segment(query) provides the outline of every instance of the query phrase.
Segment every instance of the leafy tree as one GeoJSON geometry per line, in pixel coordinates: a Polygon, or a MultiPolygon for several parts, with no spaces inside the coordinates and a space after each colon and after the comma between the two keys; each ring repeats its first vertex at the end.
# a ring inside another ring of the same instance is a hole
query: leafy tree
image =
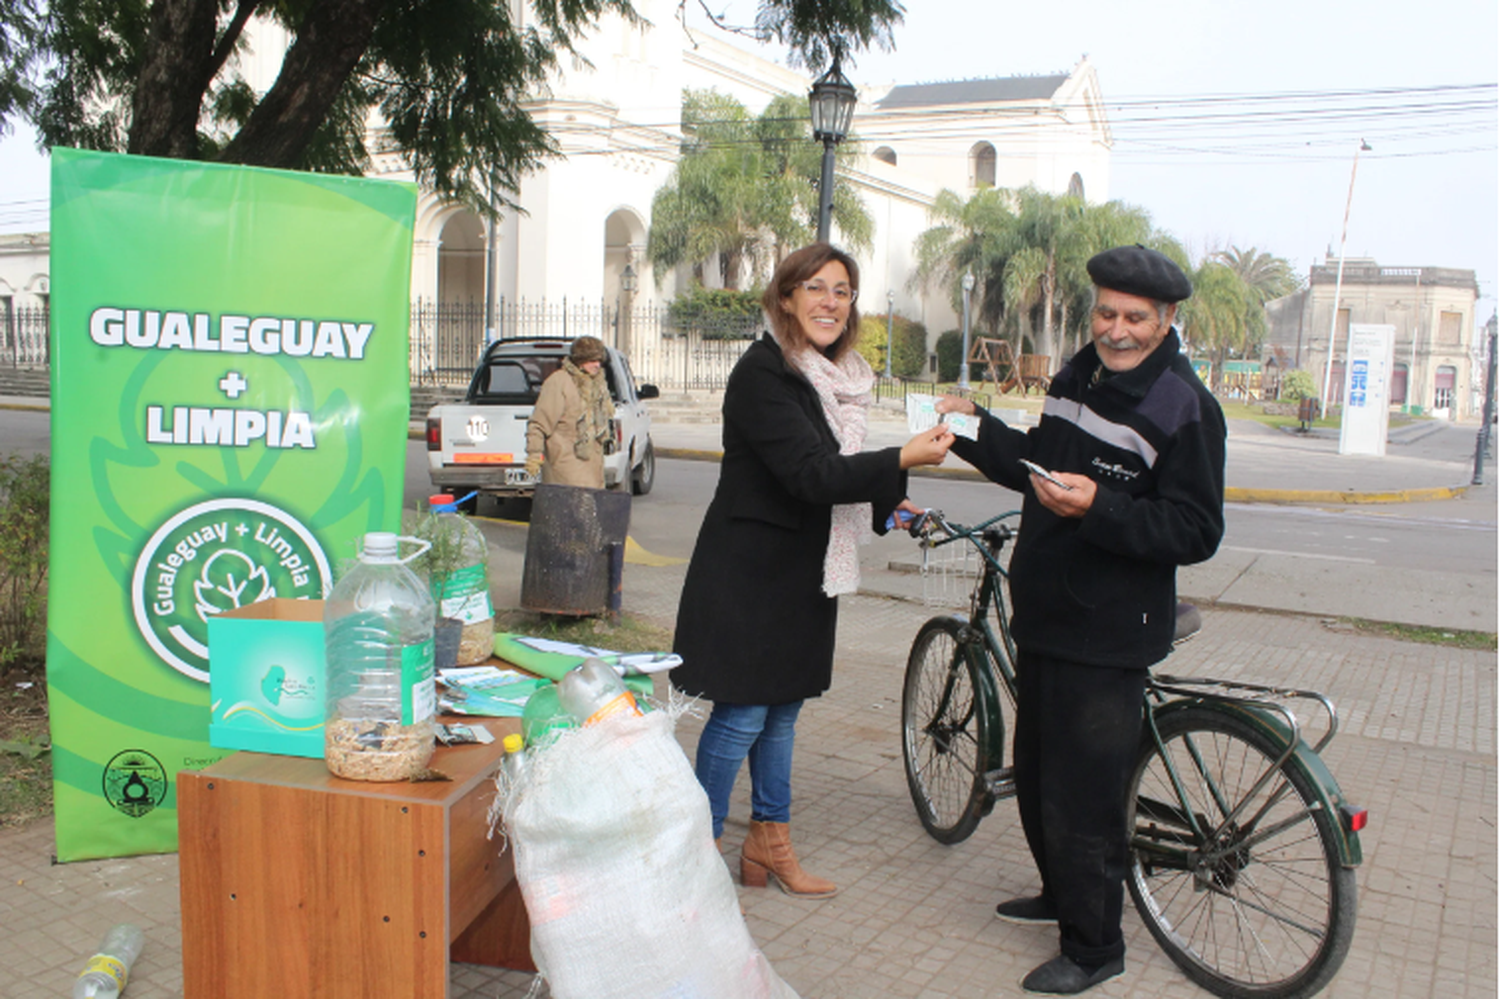
{"type": "MultiPolygon", "coordinates": [[[[606,13],[639,21],[629,0],[402,0],[0,0],[0,129],[17,113],[36,125],[42,143],[179,158],[351,174],[365,173],[370,163],[366,124],[378,119],[389,142],[426,187],[487,213],[514,194],[523,175],[559,149],[527,109],[563,56],[575,56],[574,41],[606,13]],[[266,94],[256,94],[231,67],[252,18],[265,18],[285,28],[292,36],[279,75],[266,94]]],[[[810,66],[876,43],[887,46],[902,9],[891,0],[850,4],[808,0],[759,0],[757,23],[765,37],[786,42],[810,66]]]]}
{"type": "MultiPolygon", "coordinates": [[[[763,273],[767,264],[813,239],[817,196],[810,182],[819,176],[821,151],[811,140],[809,112],[806,101],[786,96],[774,99],[760,117],[752,120],[741,103],[715,90],[685,90],[681,114],[684,139],[677,167],[654,197],[647,251],[659,280],[677,264],[692,263],[697,280],[702,281],[702,261],[715,258],[723,285],[736,289],[743,276],[763,273]]],[[[858,250],[869,247],[874,223],[850,184],[838,184],[834,192],[834,214],[845,241],[858,250]]],[[[846,161],[857,153],[846,142],[839,153],[846,161]]]]}

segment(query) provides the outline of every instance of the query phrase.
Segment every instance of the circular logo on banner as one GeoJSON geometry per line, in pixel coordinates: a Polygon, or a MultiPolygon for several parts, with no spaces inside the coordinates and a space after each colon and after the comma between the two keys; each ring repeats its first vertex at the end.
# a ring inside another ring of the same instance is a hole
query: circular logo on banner
{"type": "Polygon", "coordinates": [[[118,811],[132,818],[139,818],[154,810],[164,799],[168,784],[163,766],[153,755],[142,750],[126,750],[117,754],[106,764],[103,774],[103,794],[108,803],[118,811]]]}
{"type": "Polygon", "coordinates": [[[284,510],[256,500],[227,498],[207,501],[184,509],[161,525],[143,547],[136,564],[131,591],[134,617],[143,637],[171,668],[199,682],[209,681],[207,622],[215,615],[274,597],[319,599],[331,584],[331,572],[323,550],[309,530],[284,510]]]}

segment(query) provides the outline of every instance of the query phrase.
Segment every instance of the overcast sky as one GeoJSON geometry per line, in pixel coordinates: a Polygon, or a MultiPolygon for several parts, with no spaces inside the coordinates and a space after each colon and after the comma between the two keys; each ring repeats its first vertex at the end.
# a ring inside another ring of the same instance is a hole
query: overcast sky
{"type": "MultiPolygon", "coordinates": [[[[1436,266],[1475,269],[1482,297],[1475,319],[1482,325],[1495,308],[1500,180],[1495,102],[1500,31],[1495,0],[1436,0],[1422,5],[1376,0],[1354,5],[1318,0],[1156,0],[1131,5],[1109,0],[1038,4],[999,0],[907,0],[908,14],[895,34],[896,51],[863,53],[846,72],[856,82],[913,83],[1066,72],[1086,53],[1096,68],[1114,131],[1110,197],[1144,207],[1196,257],[1221,246],[1253,247],[1287,257],[1302,274],[1327,251],[1337,254],[1355,152],[1363,139],[1348,224],[1347,255],[1375,257],[1384,266],[1436,266]]],[[[0,233],[45,227],[46,167],[28,131],[20,128],[0,141],[0,233]]],[[[746,21],[754,7],[745,0],[716,0],[713,10],[746,21]]],[[[695,0],[688,0],[690,17],[702,24],[695,0]]]]}

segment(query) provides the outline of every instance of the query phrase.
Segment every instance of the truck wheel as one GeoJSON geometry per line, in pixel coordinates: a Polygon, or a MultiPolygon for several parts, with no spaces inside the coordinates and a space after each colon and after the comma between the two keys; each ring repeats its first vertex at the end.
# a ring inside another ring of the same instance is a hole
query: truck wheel
{"type": "Polygon", "coordinates": [[[633,494],[643,496],[649,493],[653,487],[656,468],[653,444],[648,436],[641,463],[632,472],[631,481],[633,494]]]}

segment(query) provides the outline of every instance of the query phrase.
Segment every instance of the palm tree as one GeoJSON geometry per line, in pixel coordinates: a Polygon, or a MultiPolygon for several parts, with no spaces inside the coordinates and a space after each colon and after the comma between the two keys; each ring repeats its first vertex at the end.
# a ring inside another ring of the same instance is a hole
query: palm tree
{"type": "MultiPolygon", "coordinates": [[[[681,155],[670,179],[654,196],[647,252],[659,279],[680,263],[692,263],[695,278],[702,283],[704,261],[716,260],[723,287],[738,288],[743,278],[763,275],[766,265],[813,238],[817,196],[810,182],[819,176],[821,148],[811,141],[809,112],[805,101],[779,97],[754,121],[740,102],[715,90],[684,90],[681,155]]],[[[857,193],[847,184],[839,184],[834,191],[835,218],[842,236],[856,250],[869,248],[874,224],[857,193]]],[[[840,146],[840,156],[847,161],[858,153],[848,140],[840,146]]]]}
{"type": "Polygon", "coordinates": [[[1245,348],[1257,348],[1264,336],[1266,325],[1264,308],[1266,303],[1296,291],[1301,285],[1301,281],[1289,262],[1283,258],[1262,252],[1253,247],[1243,251],[1232,245],[1229,250],[1213,253],[1212,258],[1233,270],[1245,284],[1248,292],[1247,306],[1245,348]]]}
{"type": "Polygon", "coordinates": [[[941,286],[949,288],[956,311],[961,303],[960,281],[964,272],[972,272],[976,278],[975,295],[977,325],[996,330],[1003,316],[1003,270],[1006,257],[1004,251],[1016,218],[1010,207],[1008,192],[987,187],[966,200],[954,191],[945,188],[939,194],[928,214],[937,224],[920,234],[915,245],[916,268],[910,283],[911,288],[941,286]]]}
{"type": "Polygon", "coordinates": [[[1192,273],[1193,296],[1182,305],[1179,315],[1185,332],[1197,344],[1212,352],[1215,358],[1211,388],[1217,390],[1221,382],[1224,363],[1230,349],[1241,349],[1245,346],[1249,324],[1247,320],[1254,302],[1253,292],[1230,266],[1210,258],[1192,273]]]}

